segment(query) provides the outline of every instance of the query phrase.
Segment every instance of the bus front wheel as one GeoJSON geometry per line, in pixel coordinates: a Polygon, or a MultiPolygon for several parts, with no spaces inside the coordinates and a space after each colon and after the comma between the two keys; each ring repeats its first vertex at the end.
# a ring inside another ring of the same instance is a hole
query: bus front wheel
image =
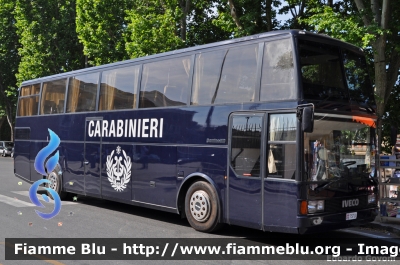
{"type": "MultiPolygon", "coordinates": [[[[47,184],[47,187],[52,189],[56,191],[59,196],[61,200],[63,200],[67,199],[69,193],[62,191],[62,182],[60,166],[58,165],[57,165],[54,170],[47,175],[47,180],[49,180],[51,182],[47,184]]],[[[48,192],[47,191],[48,196],[54,200],[54,199],[50,193],[48,192]]]]}
{"type": "Polygon", "coordinates": [[[209,183],[203,181],[199,181],[192,184],[188,190],[186,194],[185,201],[185,213],[190,224],[195,230],[203,232],[211,232],[215,230],[221,226],[218,221],[219,211],[219,207],[217,197],[217,193],[209,183]]]}

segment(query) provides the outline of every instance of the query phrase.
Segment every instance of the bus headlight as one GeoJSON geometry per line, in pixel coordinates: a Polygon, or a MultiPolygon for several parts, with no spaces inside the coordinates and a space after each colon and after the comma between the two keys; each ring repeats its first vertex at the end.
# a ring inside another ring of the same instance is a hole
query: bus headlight
{"type": "Polygon", "coordinates": [[[376,195],[375,194],[371,194],[369,195],[368,196],[368,203],[370,204],[371,203],[375,203],[376,201],[376,195]]]}
{"type": "Polygon", "coordinates": [[[308,213],[324,212],[324,200],[319,200],[317,201],[308,201],[308,213]]]}

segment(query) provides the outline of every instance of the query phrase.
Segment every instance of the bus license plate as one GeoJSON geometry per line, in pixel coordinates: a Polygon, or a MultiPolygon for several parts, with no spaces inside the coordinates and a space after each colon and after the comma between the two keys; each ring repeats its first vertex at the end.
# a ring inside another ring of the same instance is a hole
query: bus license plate
{"type": "Polygon", "coordinates": [[[346,220],[352,220],[357,219],[357,212],[354,212],[350,213],[346,213],[346,220]]]}

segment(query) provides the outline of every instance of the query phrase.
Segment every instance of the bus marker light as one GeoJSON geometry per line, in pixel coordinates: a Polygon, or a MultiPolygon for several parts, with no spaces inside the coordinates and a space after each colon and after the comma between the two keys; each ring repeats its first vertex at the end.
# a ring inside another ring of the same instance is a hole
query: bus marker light
{"type": "Polygon", "coordinates": [[[308,213],[308,208],[307,201],[301,201],[300,208],[300,214],[305,215],[308,213]]]}
{"type": "Polygon", "coordinates": [[[249,173],[243,173],[243,176],[251,176],[251,174],[249,173]]]}

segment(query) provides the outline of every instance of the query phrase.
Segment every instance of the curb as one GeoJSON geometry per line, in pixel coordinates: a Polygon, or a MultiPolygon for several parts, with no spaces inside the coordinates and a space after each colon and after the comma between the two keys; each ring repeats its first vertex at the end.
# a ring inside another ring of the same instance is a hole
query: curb
{"type": "Polygon", "coordinates": [[[371,228],[381,230],[382,230],[398,235],[396,236],[400,236],[400,228],[392,226],[389,224],[383,224],[375,222],[374,222],[366,224],[360,226],[362,227],[369,228],[371,228]]]}

